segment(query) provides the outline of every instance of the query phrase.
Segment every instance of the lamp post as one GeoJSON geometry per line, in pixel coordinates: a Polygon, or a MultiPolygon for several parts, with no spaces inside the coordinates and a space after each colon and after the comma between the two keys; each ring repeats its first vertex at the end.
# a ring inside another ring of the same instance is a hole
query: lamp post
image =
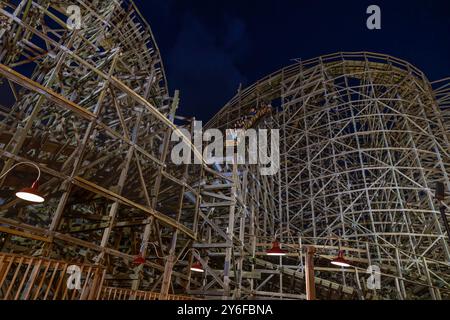
{"type": "Polygon", "coordinates": [[[41,172],[40,168],[36,164],[29,162],[20,162],[11,167],[10,169],[0,176],[0,180],[2,179],[14,169],[19,166],[22,165],[30,166],[36,168],[38,172],[38,175],[36,179],[33,183],[30,188],[24,188],[20,190],[15,193],[16,197],[29,202],[36,203],[43,203],[45,200],[42,194],[38,191],[39,185],[39,181],[41,176],[41,172]]]}

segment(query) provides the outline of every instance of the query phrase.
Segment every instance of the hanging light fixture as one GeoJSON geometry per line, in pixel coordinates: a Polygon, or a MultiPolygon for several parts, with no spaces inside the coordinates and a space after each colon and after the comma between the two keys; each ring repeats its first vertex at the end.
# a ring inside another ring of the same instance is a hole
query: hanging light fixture
{"type": "Polygon", "coordinates": [[[133,261],[133,264],[140,265],[141,265],[145,264],[146,260],[141,254],[140,254],[136,256],[133,261]]]}
{"type": "MultiPolygon", "coordinates": [[[[200,273],[204,273],[205,271],[205,270],[199,260],[196,260],[190,267],[190,271],[200,273]]],[[[192,251],[198,256],[197,259],[201,259],[201,255],[199,251],[194,248],[189,248],[191,249],[188,249],[180,260],[184,260],[188,253],[189,253],[192,251]]]]}
{"type": "Polygon", "coordinates": [[[350,262],[345,259],[344,255],[344,251],[342,250],[340,250],[338,256],[339,257],[337,257],[331,261],[331,265],[332,263],[333,265],[346,268],[351,267],[351,266],[350,262]]]}
{"type": "Polygon", "coordinates": [[[191,271],[196,272],[203,273],[206,271],[203,268],[202,264],[198,261],[193,264],[192,265],[190,269],[191,271]]]}
{"type": "Polygon", "coordinates": [[[15,168],[18,166],[23,165],[31,166],[37,169],[38,173],[38,176],[30,188],[24,188],[19,191],[15,194],[18,198],[29,202],[38,203],[43,203],[45,200],[43,196],[38,190],[39,185],[39,181],[41,174],[40,168],[36,164],[29,162],[21,162],[14,165],[1,176],[0,179],[2,179],[15,168]]]}
{"type": "Polygon", "coordinates": [[[30,188],[24,188],[17,192],[16,192],[15,196],[19,198],[26,201],[36,203],[43,203],[45,200],[38,190],[38,180],[36,180],[32,185],[30,188]]]}
{"type": "Polygon", "coordinates": [[[139,254],[134,257],[133,264],[140,265],[142,265],[146,263],[146,259],[144,256],[147,248],[146,247],[147,243],[148,244],[152,245],[155,250],[156,256],[161,259],[163,259],[163,257],[159,256],[158,251],[158,249],[154,243],[149,241],[144,241],[146,242],[142,242],[139,252],[139,254]]]}
{"type": "Polygon", "coordinates": [[[286,256],[287,252],[284,250],[280,248],[280,245],[278,241],[274,241],[272,244],[272,248],[266,251],[266,254],[269,256],[286,256]]]}

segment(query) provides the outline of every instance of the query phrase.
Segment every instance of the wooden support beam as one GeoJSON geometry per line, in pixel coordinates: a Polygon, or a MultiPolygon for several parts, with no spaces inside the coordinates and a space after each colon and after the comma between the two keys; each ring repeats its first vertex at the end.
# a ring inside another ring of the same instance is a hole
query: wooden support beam
{"type": "Polygon", "coordinates": [[[306,270],[306,292],[307,300],[316,300],[315,278],[314,269],[314,257],[316,250],[314,246],[308,246],[307,248],[306,267],[305,272],[306,270]]]}

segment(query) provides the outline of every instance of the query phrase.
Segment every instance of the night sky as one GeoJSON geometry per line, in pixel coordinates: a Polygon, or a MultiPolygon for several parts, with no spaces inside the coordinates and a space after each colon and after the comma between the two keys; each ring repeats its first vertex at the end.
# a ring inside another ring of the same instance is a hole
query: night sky
{"type": "Polygon", "coordinates": [[[214,115],[229,100],[235,95],[241,82],[244,87],[289,64],[296,58],[307,59],[326,54],[342,51],[368,51],[389,54],[408,61],[426,73],[430,80],[436,80],[450,76],[450,0],[420,1],[368,1],[362,0],[346,1],[292,0],[135,0],[136,4],[151,26],[162,54],[171,93],[176,89],[181,90],[181,103],[179,114],[190,116],[206,121],[214,115]],[[367,30],[367,7],[373,4],[380,5],[382,12],[382,30],[367,30]]]}

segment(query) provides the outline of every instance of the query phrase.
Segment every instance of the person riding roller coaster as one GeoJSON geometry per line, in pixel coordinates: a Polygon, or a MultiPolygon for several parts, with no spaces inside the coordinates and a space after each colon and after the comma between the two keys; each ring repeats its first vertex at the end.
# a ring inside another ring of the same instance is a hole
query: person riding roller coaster
{"type": "Polygon", "coordinates": [[[248,115],[241,116],[236,122],[235,125],[235,129],[242,129],[247,130],[251,128],[262,118],[267,115],[272,113],[272,106],[269,104],[264,104],[262,108],[258,109],[258,110],[254,107],[251,109],[248,115]]]}

